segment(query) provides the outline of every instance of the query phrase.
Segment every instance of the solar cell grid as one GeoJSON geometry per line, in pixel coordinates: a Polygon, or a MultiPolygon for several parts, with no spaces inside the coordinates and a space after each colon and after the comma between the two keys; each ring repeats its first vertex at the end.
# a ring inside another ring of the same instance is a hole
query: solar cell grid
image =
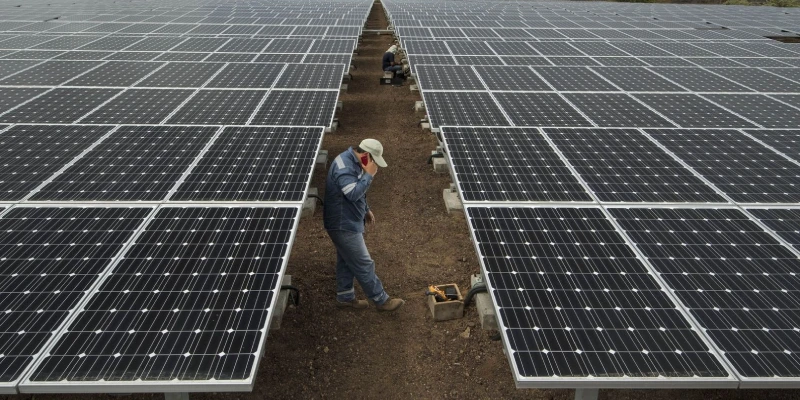
{"type": "Polygon", "coordinates": [[[796,130],[747,130],[746,133],[758,140],[773,148],[784,155],[789,157],[800,163],[800,131],[796,130]]]}
{"type": "Polygon", "coordinates": [[[129,89],[92,112],[80,120],[81,123],[102,124],[115,124],[119,123],[130,124],[159,124],[174,110],[194,92],[188,89],[129,89]]]}
{"type": "Polygon", "coordinates": [[[258,125],[284,125],[307,126],[331,126],[335,107],[338,96],[338,90],[274,90],[269,93],[264,102],[253,117],[251,124],[258,125]]]}
{"type": "Polygon", "coordinates": [[[648,131],[649,134],[692,168],[735,201],[742,203],[796,203],[800,197],[800,167],[738,131],[726,130],[679,130],[677,131],[648,131]]]}
{"type": "Polygon", "coordinates": [[[800,83],[789,80],[766,72],[762,70],[749,68],[712,68],[710,71],[745,86],[760,92],[800,92],[800,83]]]}
{"type": "Polygon", "coordinates": [[[114,51],[121,50],[143,39],[143,37],[119,36],[108,36],[94,41],[79,48],[81,50],[105,50],[114,51]]]}
{"type": "Polygon", "coordinates": [[[0,307],[4,312],[4,317],[0,318],[0,376],[0,382],[13,382],[21,378],[24,370],[31,365],[43,345],[52,335],[103,271],[151,210],[150,208],[28,208],[20,207],[10,211],[0,219],[0,250],[4,254],[0,277],[0,307]]]}
{"type": "Polygon", "coordinates": [[[103,200],[158,200],[163,199],[217,130],[217,127],[166,127],[142,126],[140,127],[121,127],[79,159],[62,173],[56,176],[33,196],[33,200],[66,200],[70,201],[103,200]]]}
{"type": "Polygon", "coordinates": [[[240,64],[229,64],[204,87],[211,88],[254,88],[266,89],[271,87],[284,66],[277,64],[240,64]]]}
{"type": "Polygon", "coordinates": [[[682,202],[686,203],[725,202],[727,201],[694,175],[692,171],[683,166],[638,131],[629,129],[604,130],[600,129],[567,129],[547,128],[545,132],[568,161],[573,166],[601,202],[682,202]]]}
{"type": "Polygon", "coordinates": [[[228,127],[221,133],[172,197],[171,200],[212,201],[302,201],[307,190],[308,182],[323,132],[323,128],[298,128],[228,127]]]}
{"type": "Polygon", "coordinates": [[[137,87],[186,87],[199,88],[220,70],[225,66],[221,63],[168,63],[151,75],[136,84],[137,87]]]}
{"type": "Polygon", "coordinates": [[[102,62],[96,61],[57,61],[51,60],[32,67],[11,76],[0,81],[0,85],[29,86],[53,86],[61,84],[89,70],[102,64],[102,62]]]}
{"type": "Polygon", "coordinates": [[[626,94],[622,93],[567,93],[563,96],[597,126],[606,127],[674,127],[676,126],[626,94]]]}
{"type": "Polygon", "coordinates": [[[494,94],[499,104],[515,125],[522,126],[591,126],[590,122],[585,119],[578,111],[557,94],[551,93],[537,93],[499,92],[494,94]]]}
{"type": "Polygon", "coordinates": [[[640,261],[600,210],[565,208],[488,208],[468,207],[467,211],[477,249],[493,291],[499,318],[518,380],[524,382],[526,378],[617,378],[622,379],[664,377],[676,378],[725,377],[729,374],[640,261]]]}
{"type": "Polygon", "coordinates": [[[162,62],[137,62],[109,61],[78,77],[64,83],[64,86],[112,87],[126,87],[135,83],[165,64],[162,62]]]}
{"type": "Polygon", "coordinates": [[[268,93],[263,90],[200,90],[186,103],[173,113],[167,123],[172,124],[201,125],[210,125],[245,124],[256,109],[262,99],[268,93]]]}
{"type": "Polygon", "coordinates": [[[466,66],[431,66],[419,65],[415,67],[415,71],[420,89],[425,90],[484,90],[485,88],[477,74],[473,71],[472,67],[466,66]]]}
{"type": "Polygon", "coordinates": [[[738,210],[696,209],[612,209],[611,213],[655,269],[684,304],[706,334],[721,351],[722,356],[744,377],[772,379],[784,377],[797,377],[800,373],[800,364],[795,357],[797,332],[796,297],[798,260],[796,256],[738,210]]]}
{"type": "Polygon", "coordinates": [[[343,74],[345,70],[343,64],[288,64],[275,84],[276,88],[318,89],[337,89],[341,87],[343,74]]]}
{"type": "Polygon", "coordinates": [[[568,169],[538,130],[531,128],[460,128],[442,127],[442,133],[463,200],[468,202],[479,201],[512,201],[519,202],[538,201],[543,202],[564,201],[591,201],[591,197],[586,192],[577,179],[568,169]]]}
{"type": "Polygon", "coordinates": [[[795,128],[800,126],[800,109],[794,108],[763,95],[727,94],[705,94],[703,97],[765,128],[795,128]]]}
{"type": "Polygon", "coordinates": [[[34,49],[53,50],[70,50],[78,48],[101,38],[101,36],[64,36],[60,37],[56,37],[46,42],[30,47],[34,49]]]}
{"type": "Polygon", "coordinates": [[[276,297],[276,286],[282,275],[298,212],[295,207],[226,208],[211,207],[207,208],[162,208],[91,298],[30,377],[32,383],[67,381],[74,385],[104,385],[122,382],[144,388],[174,384],[189,380],[246,380],[252,383],[276,297]],[[174,257],[179,248],[181,257],[174,257]]]}
{"type": "Polygon", "coordinates": [[[697,68],[680,68],[658,67],[656,68],[650,68],[650,70],[691,91],[704,92],[751,92],[752,89],[742,86],[705,70],[697,68]]]}
{"type": "Polygon", "coordinates": [[[753,127],[750,123],[694,94],[632,94],[637,98],[670,120],[682,127],[732,128],[753,127]]]}
{"type": "Polygon", "coordinates": [[[590,69],[582,67],[535,67],[534,70],[550,84],[554,89],[561,91],[619,91],[616,87],[606,81],[600,76],[592,72],[590,69]]]}
{"type": "Polygon", "coordinates": [[[510,126],[509,122],[490,94],[483,92],[423,92],[423,96],[432,127],[436,127],[448,125],[455,126],[510,126]]]}
{"type": "Polygon", "coordinates": [[[678,92],[685,90],[645,68],[625,67],[616,67],[612,68],[596,67],[591,69],[599,74],[604,78],[624,90],[630,92],[640,91],[647,92],[678,92]]]}
{"type": "Polygon", "coordinates": [[[102,89],[67,88],[55,88],[1,115],[0,122],[15,123],[19,122],[30,123],[72,123],[102,104],[121,91],[120,90],[102,89]]]}

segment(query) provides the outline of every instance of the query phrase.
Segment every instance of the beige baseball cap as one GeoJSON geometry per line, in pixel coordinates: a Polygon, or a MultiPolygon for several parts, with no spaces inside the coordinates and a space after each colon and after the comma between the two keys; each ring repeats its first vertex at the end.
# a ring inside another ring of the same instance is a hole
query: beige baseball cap
{"type": "Polygon", "coordinates": [[[383,158],[383,148],[382,144],[378,141],[374,139],[364,139],[359,145],[360,148],[368,152],[372,157],[375,161],[378,166],[386,168],[387,164],[383,158]]]}

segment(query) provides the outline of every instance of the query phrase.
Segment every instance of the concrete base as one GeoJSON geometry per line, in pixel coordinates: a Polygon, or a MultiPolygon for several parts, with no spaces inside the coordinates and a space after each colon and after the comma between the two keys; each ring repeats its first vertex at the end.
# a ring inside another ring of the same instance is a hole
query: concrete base
{"type": "Polygon", "coordinates": [[[383,74],[383,78],[386,78],[391,79],[393,76],[392,72],[388,71],[385,71],[383,74]]]}
{"type": "MultiPolygon", "coordinates": [[[[434,157],[431,159],[434,171],[438,173],[443,174],[449,173],[449,167],[448,162],[446,156],[440,157],[434,157]]],[[[431,154],[441,154],[434,150],[431,154]]]]}
{"type": "Polygon", "coordinates": [[[443,189],[443,198],[446,208],[448,214],[456,212],[464,213],[463,205],[458,195],[457,191],[451,188],[443,189]]]}
{"type": "MultiPolygon", "coordinates": [[[[314,215],[316,208],[318,199],[311,197],[307,197],[303,205],[301,212],[301,218],[310,217],[314,215]]],[[[318,195],[318,188],[309,188],[308,195],[318,195]]]]}
{"type": "MultiPolygon", "coordinates": [[[[280,329],[282,318],[288,305],[289,294],[290,290],[280,290],[279,295],[275,309],[273,313],[270,326],[270,330],[276,330],[280,329]]],[[[292,285],[292,279],[291,275],[284,275],[282,285],[292,285]]]]}
{"type": "Polygon", "coordinates": [[[431,130],[431,127],[429,122],[422,122],[421,124],[420,122],[420,127],[424,130],[431,130]]]}
{"type": "Polygon", "coordinates": [[[414,111],[417,112],[421,112],[425,111],[425,105],[423,101],[416,101],[414,107],[414,111]]]}
{"type": "Polygon", "coordinates": [[[411,92],[418,92],[419,90],[417,85],[410,85],[409,87],[411,92]]]}
{"type": "Polygon", "coordinates": [[[325,133],[332,133],[336,131],[338,127],[338,120],[335,119],[332,123],[331,127],[325,128],[325,133]]]}
{"type": "MultiPolygon", "coordinates": [[[[337,101],[336,107],[336,111],[342,111],[343,109],[343,102],[341,101],[337,101]]],[[[345,86],[347,85],[342,85],[345,86]]]]}
{"type": "MultiPolygon", "coordinates": [[[[476,306],[482,330],[498,330],[497,318],[493,304],[489,293],[479,293],[474,296],[473,301],[476,306]]],[[[476,274],[471,276],[470,283],[472,287],[483,283],[482,275],[476,274]]]]}
{"type": "Polygon", "coordinates": [[[599,396],[599,389],[576,389],[575,394],[575,400],[597,400],[599,396]]]}
{"type": "Polygon", "coordinates": [[[348,85],[346,84],[342,84],[340,88],[340,92],[345,93],[348,91],[348,85]]]}
{"type": "Polygon", "coordinates": [[[320,150],[318,154],[317,155],[315,162],[315,168],[320,168],[324,171],[327,167],[328,155],[328,150],[320,150]]]}

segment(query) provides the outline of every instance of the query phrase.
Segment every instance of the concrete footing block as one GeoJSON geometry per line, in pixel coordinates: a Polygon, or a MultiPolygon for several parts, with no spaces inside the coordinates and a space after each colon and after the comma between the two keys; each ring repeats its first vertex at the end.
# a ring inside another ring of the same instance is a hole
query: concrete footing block
{"type": "Polygon", "coordinates": [[[409,87],[411,92],[418,92],[419,90],[417,85],[410,85],[409,87]]]}
{"type": "Polygon", "coordinates": [[[425,105],[424,101],[416,101],[414,107],[414,111],[417,112],[421,112],[425,111],[425,105]]]}
{"type": "MultiPolygon", "coordinates": [[[[449,168],[448,161],[446,156],[438,156],[431,159],[434,171],[438,173],[443,174],[449,173],[449,168]]],[[[441,154],[437,151],[432,151],[432,155],[441,154]]]]}
{"type": "MultiPolygon", "coordinates": [[[[281,324],[283,316],[288,305],[289,295],[289,290],[281,290],[279,295],[275,309],[274,309],[270,326],[270,330],[276,330],[280,329],[281,324]]],[[[291,285],[292,281],[291,275],[284,275],[282,285],[291,285]]]]}
{"type": "MultiPolygon", "coordinates": [[[[474,296],[473,302],[475,303],[482,329],[485,330],[498,330],[497,318],[493,304],[489,293],[479,293],[474,296]]],[[[477,274],[471,276],[470,283],[472,287],[483,283],[482,275],[477,274]]]]}
{"type": "Polygon", "coordinates": [[[463,213],[464,211],[463,205],[458,195],[458,191],[451,188],[443,189],[443,198],[446,208],[448,214],[455,213],[463,213]]]}
{"type": "Polygon", "coordinates": [[[335,118],[330,127],[326,128],[325,129],[325,133],[332,133],[336,131],[338,127],[338,119],[337,121],[335,118]]]}
{"type": "MultiPolygon", "coordinates": [[[[313,216],[315,212],[317,204],[317,198],[308,196],[303,204],[301,212],[301,218],[304,218],[313,216]]],[[[308,195],[318,195],[318,188],[309,188],[308,195]]]]}
{"type": "Polygon", "coordinates": [[[348,84],[342,84],[340,88],[340,92],[345,93],[348,91],[348,84]]]}
{"type": "MultiPolygon", "coordinates": [[[[343,109],[343,102],[341,101],[337,101],[336,107],[336,111],[342,111],[343,109]]],[[[345,86],[347,85],[342,85],[345,86]]]]}
{"type": "Polygon", "coordinates": [[[328,156],[328,150],[323,149],[318,152],[315,162],[315,168],[320,168],[323,170],[325,170],[327,166],[328,156]]]}

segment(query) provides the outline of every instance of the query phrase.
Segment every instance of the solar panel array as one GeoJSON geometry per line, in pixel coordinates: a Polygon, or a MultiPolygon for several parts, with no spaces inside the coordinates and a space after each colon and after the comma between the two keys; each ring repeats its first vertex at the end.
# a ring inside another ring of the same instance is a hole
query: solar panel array
{"type": "Polygon", "coordinates": [[[221,2],[172,1],[115,3],[89,0],[74,2],[1,2],[0,12],[0,227],[0,393],[31,392],[207,392],[251,391],[316,158],[325,129],[332,124],[342,79],[345,75],[372,2],[340,0],[221,2]]]}
{"type": "Polygon", "coordinates": [[[385,5],[420,89],[432,128],[443,143],[497,313],[504,342],[517,386],[582,388],[657,387],[798,387],[800,372],[797,344],[800,334],[796,274],[800,261],[798,193],[800,186],[800,105],[800,48],[767,37],[800,35],[798,10],[752,7],[582,2],[467,2],[388,0],[385,5]]]}

